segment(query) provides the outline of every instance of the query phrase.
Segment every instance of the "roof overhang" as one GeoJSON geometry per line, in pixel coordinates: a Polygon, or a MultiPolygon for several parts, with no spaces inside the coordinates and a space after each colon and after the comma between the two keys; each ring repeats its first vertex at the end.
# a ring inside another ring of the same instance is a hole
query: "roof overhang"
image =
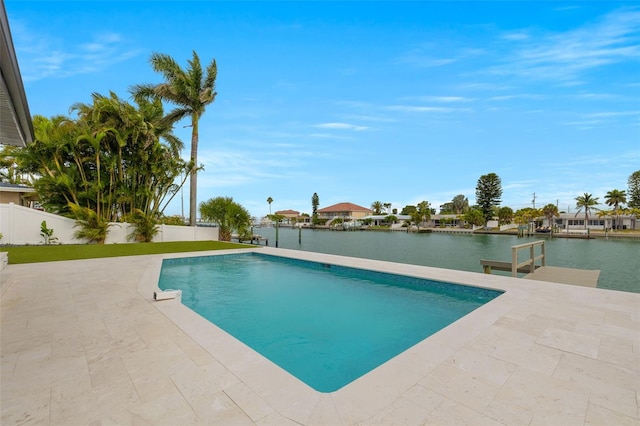
{"type": "Polygon", "coordinates": [[[2,183],[0,183],[0,192],[24,193],[26,194],[30,193],[34,193],[37,191],[33,188],[28,186],[12,184],[2,183]]]}
{"type": "Polygon", "coordinates": [[[13,44],[4,2],[0,0],[0,119],[0,143],[7,145],[24,146],[34,141],[34,130],[21,76],[13,44]]]}

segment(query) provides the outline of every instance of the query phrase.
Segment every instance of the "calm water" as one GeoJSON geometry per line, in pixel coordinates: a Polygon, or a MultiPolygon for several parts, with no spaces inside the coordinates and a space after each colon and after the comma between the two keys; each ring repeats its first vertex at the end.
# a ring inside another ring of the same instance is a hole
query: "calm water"
{"type": "MultiPolygon", "coordinates": [[[[535,237],[523,238],[501,235],[465,235],[434,233],[376,232],[337,232],[307,229],[302,229],[302,244],[298,244],[298,229],[279,228],[279,247],[293,249],[405,263],[475,272],[482,272],[480,259],[511,261],[511,246],[540,239],[535,237]]],[[[601,269],[598,287],[633,292],[640,292],[640,240],[623,240],[546,238],[547,265],[584,269],[601,269]]],[[[275,246],[275,228],[255,228],[253,232],[269,239],[270,246],[275,246]]],[[[520,254],[522,261],[527,253],[524,249],[520,254]]]]}
{"type": "Polygon", "coordinates": [[[241,254],[164,260],[159,285],[161,289],[181,289],[184,304],[320,392],[332,392],[342,387],[499,295],[500,292],[376,272],[257,254],[241,254]]]}

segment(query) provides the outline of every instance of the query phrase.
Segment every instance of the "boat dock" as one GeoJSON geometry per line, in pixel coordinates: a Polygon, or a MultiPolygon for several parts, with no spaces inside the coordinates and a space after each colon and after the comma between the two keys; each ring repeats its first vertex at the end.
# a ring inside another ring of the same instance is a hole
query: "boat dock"
{"type": "Polygon", "coordinates": [[[597,287],[600,270],[587,270],[571,268],[545,266],[538,269],[533,273],[527,274],[522,278],[526,279],[550,282],[568,284],[594,288],[597,287]]]}
{"type": "Polygon", "coordinates": [[[269,246],[268,239],[263,237],[259,235],[253,235],[250,237],[245,237],[241,238],[240,236],[236,235],[232,235],[231,240],[232,241],[236,241],[239,243],[244,243],[248,242],[251,244],[256,244],[261,245],[259,244],[264,243],[265,246],[269,246]]]}
{"type": "Polygon", "coordinates": [[[546,266],[546,257],[544,241],[539,241],[512,246],[512,258],[511,262],[488,260],[483,259],[480,262],[485,273],[491,274],[492,269],[502,271],[511,271],[513,277],[518,277],[518,273],[525,273],[524,279],[534,280],[590,287],[597,287],[598,279],[600,274],[600,270],[588,270],[550,266],[546,266]],[[528,249],[529,253],[529,258],[521,262],[518,261],[518,252],[524,249],[528,249]],[[540,253],[536,254],[536,247],[540,247],[540,253]]]}

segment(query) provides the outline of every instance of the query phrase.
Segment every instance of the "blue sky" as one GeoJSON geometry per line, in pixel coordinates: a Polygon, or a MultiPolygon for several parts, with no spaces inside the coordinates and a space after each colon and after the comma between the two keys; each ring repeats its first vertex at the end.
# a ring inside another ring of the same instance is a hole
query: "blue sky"
{"type": "MultiPolygon", "coordinates": [[[[169,54],[184,66],[194,49],[205,63],[215,58],[218,66],[217,97],[201,119],[199,161],[206,169],[199,174],[198,202],[217,196],[231,196],[258,217],[268,213],[267,197],[273,197],[272,211],[290,209],[311,213],[311,194],[318,192],[321,207],[346,201],[369,207],[373,201],[389,202],[396,208],[426,200],[435,208],[462,193],[475,203],[475,187],[479,176],[493,172],[502,178],[503,204],[515,209],[531,206],[534,192],[537,206],[557,202],[561,210],[575,211],[575,197],[588,191],[602,200],[609,189],[626,189],[629,175],[640,168],[640,7],[637,2],[594,1],[484,2],[319,2],[27,1],[4,0],[32,115],[65,115],[74,102],[89,102],[92,92],[130,97],[128,90],[133,84],[161,82],[147,62],[152,51],[169,54]]],[[[176,134],[189,146],[190,129],[178,124],[176,134]]],[[[165,213],[181,214],[179,196],[165,213]]],[[[184,194],[185,216],[188,212],[188,187],[184,194]]]]}

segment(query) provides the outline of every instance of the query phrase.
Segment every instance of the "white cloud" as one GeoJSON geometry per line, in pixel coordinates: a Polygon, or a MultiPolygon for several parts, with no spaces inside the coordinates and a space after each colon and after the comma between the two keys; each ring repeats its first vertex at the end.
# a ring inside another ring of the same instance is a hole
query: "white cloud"
{"type": "Polygon", "coordinates": [[[516,40],[516,41],[529,39],[530,35],[524,32],[510,32],[502,35],[501,38],[505,39],[506,40],[516,40]]]}
{"type": "Polygon", "coordinates": [[[424,106],[400,105],[391,105],[384,108],[391,111],[412,112],[416,112],[420,113],[425,112],[443,113],[447,113],[458,112],[463,111],[463,109],[457,108],[442,107],[424,106]]]}
{"type": "Polygon", "coordinates": [[[604,112],[588,114],[588,117],[595,117],[593,118],[602,117],[613,117],[628,116],[632,116],[636,115],[640,116],[640,110],[636,111],[618,111],[604,112]]]}
{"type": "Polygon", "coordinates": [[[309,137],[323,139],[347,140],[351,138],[349,138],[344,136],[339,136],[334,134],[322,133],[313,133],[308,135],[309,137]]]}
{"type": "Polygon", "coordinates": [[[313,127],[321,128],[326,129],[339,129],[359,131],[367,130],[370,128],[365,126],[360,126],[347,123],[337,122],[332,122],[328,123],[322,123],[314,125],[313,127]]]}
{"type": "Polygon", "coordinates": [[[428,102],[451,103],[461,103],[472,102],[476,100],[475,98],[464,97],[456,96],[418,96],[416,97],[412,97],[407,99],[414,99],[419,101],[428,102]]]}
{"type": "Polygon", "coordinates": [[[513,95],[508,95],[494,96],[487,99],[487,100],[492,101],[503,101],[516,99],[539,100],[545,99],[545,96],[541,95],[533,94],[511,94],[513,95]]]}
{"type": "Polygon", "coordinates": [[[630,8],[618,10],[607,15],[600,21],[593,23],[562,33],[550,33],[524,39],[512,40],[520,43],[509,57],[508,63],[490,68],[490,72],[500,75],[517,75],[523,77],[546,80],[555,80],[565,83],[581,83],[579,77],[584,72],[607,65],[627,61],[636,61],[640,55],[640,13],[637,9],[630,8]]]}
{"type": "Polygon", "coordinates": [[[121,35],[112,32],[98,33],[88,37],[89,39],[81,43],[67,44],[52,34],[40,33],[36,30],[26,27],[23,21],[12,22],[12,33],[17,54],[19,58],[21,73],[24,81],[35,81],[47,78],[64,78],[103,70],[140,54],[142,50],[129,47],[121,35]]]}

